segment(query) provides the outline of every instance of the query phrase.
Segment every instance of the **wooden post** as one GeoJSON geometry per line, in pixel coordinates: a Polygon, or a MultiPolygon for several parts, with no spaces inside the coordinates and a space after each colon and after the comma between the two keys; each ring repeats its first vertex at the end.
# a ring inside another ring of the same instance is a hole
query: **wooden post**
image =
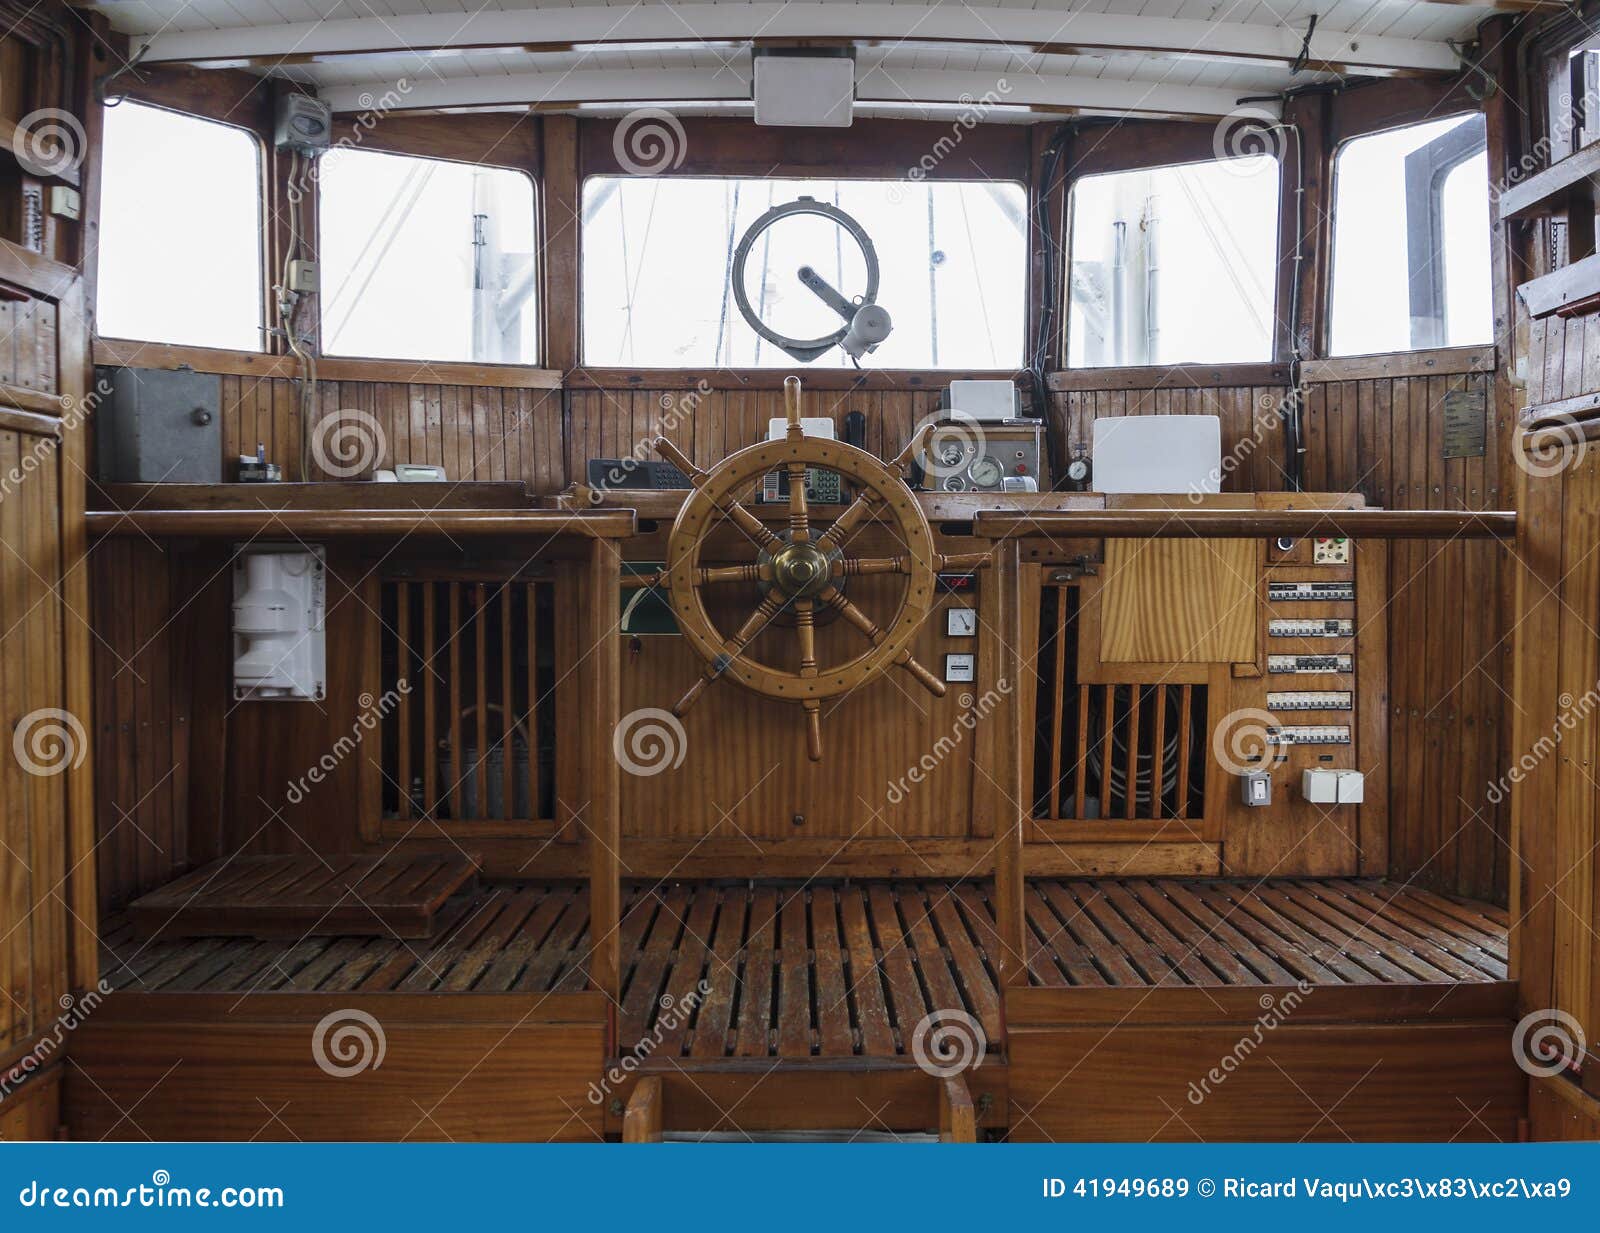
{"type": "Polygon", "coordinates": [[[992,712],[987,722],[995,724],[995,760],[989,773],[995,781],[989,785],[995,840],[995,899],[1001,954],[995,959],[1002,986],[1011,987],[1027,984],[1024,896],[1023,847],[1028,801],[1022,778],[1023,717],[1019,703],[1023,673],[1033,668],[1023,660],[1020,612],[1022,595],[1019,540],[1013,538],[1000,542],[995,549],[995,568],[984,584],[998,591],[998,621],[988,636],[998,644],[998,676],[994,682],[979,685],[1003,690],[1004,703],[992,712]]]}
{"type": "Polygon", "coordinates": [[[623,1125],[623,1143],[658,1143],[662,1141],[663,1118],[663,1100],[662,1081],[659,1076],[650,1076],[640,1080],[630,1096],[625,1109],[623,1125]]]}
{"type": "Polygon", "coordinates": [[[619,814],[620,768],[611,746],[620,710],[620,642],[617,629],[620,586],[620,561],[615,545],[597,540],[590,544],[582,587],[582,638],[577,652],[583,657],[585,683],[583,740],[585,747],[583,830],[589,849],[591,954],[589,971],[591,986],[606,994],[614,1004],[620,999],[620,818],[619,814]]]}
{"type": "Polygon", "coordinates": [[[940,1083],[940,1141],[948,1143],[976,1143],[976,1118],[974,1106],[965,1082],[960,1074],[944,1077],[940,1083]]]}
{"type": "Polygon", "coordinates": [[[579,163],[579,122],[570,116],[548,115],[542,119],[543,198],[542,245],[544,284],[543,291],[544,347],[540,358],[545,367],[566,372],[577,366],[579,355],[578,315],[579,241],[582,184],[579,163]]]}

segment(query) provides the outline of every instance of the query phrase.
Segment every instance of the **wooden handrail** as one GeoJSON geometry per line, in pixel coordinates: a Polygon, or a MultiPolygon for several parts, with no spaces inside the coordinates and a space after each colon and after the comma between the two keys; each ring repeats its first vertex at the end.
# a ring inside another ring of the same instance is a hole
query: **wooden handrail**
{"type": "Polygon", "coordinates": [[[246,539],[259,536],[318,538],[395,537],[481,538],[486,537],[577,537],[585,539],[622,539],[635,534],[636,520],[633,510],[578,511],[548,510],[397,509],[167,510],[91,511],[85,516],[91,536],[124,536],[246,539]]]}
{"type": "Polygon", "coordinates": [[[1345,509],[1263,511],[1227,509],[1144,509],[1032,511],[984,511],[975,515],[975,533],[993,539],[1033,536],[1067,538],[1247,538],[1320,536],[1359,539],[1513,539],[1517,530],[1515,511],[1345,509]]]}

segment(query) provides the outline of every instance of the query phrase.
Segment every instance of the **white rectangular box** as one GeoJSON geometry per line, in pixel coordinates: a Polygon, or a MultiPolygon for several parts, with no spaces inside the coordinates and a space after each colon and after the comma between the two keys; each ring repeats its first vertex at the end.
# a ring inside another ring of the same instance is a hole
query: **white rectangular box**
{"type": "Polygon", "coordinates": [[[1093,490],[1104,493],[1209,494],[1220,492],[1221,472],[1220,417],[1198,415],[1108,417],[1093,421],[1093,490]]]}
{"type": "Polygon", "coordinates": [[[1337,774],[1337,802],[1341,804],[1359,804],[1364,802],[1364,773],[1357,771],[1347,771],[1337,774]]]}
{"type": "Polygon", "coordinates": [[[852,121],[855,86],[855,63],[850,56],[758,54],[753,57],[754,120],[757,125],[782,126],[849,127],[852,121]]]}
{"type": "Polygon", "coordinates": [[[1301,788],[1303,798],[1310,803],[1328,804],[1336,803],[1338,799],[1338,786],[1339,772],[1333,770],[1308,768],[1303,770],[1301,788]]]}

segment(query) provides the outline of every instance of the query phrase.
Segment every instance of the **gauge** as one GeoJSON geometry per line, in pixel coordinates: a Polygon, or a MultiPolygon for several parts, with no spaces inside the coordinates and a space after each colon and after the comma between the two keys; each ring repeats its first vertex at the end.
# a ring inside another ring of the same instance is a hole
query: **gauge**
{"type": "Polygon", "coordinates": [[[942,486],[946,491],[957,492],[965,490],[966,484],[964,480],[959,476],[950,476],[944,480],[942,486]]]}
{"type": "Polygon", "coordinates": [[[974,485],[980,488],[994,488],[1000,485],[1004,477],[1003,467],[997,460],[988,456],[981,456],[973,462],[968,471],[968,475],[974,485]]]}
{"type": "Polygon", "coordinates": [[[942,465],[949,468],[959,467],[964,462],[965,454],[961,446],[956,444],[950,444],[945,446],[940,450],[939,457],[942,465]]]}

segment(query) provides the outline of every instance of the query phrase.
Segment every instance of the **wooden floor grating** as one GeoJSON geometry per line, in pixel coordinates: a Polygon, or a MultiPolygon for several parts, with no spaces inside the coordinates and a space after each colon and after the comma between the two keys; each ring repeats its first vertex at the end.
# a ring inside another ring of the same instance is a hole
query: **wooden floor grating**
{"type": "MultiPolygon", "coordinates": [[[[858,882],[769,885],[694,883],[630,889],[622,923],[623,987],[618,1029],[625,1049],[642,1040],[655,1058],[783,1058],[903,1055],[912,1052],[919,1025],[968,1015],[991,1041],[1001,1039],[993,906],[984,883],[858,882]]],[[[1505,979],[1507,942],[1504,911],[1376,880],[1040,879],[1028,882],[1029,973],[1036,987],[1116,987],[1487,982],[1505,979]]],[[[574,992],[586,987],[587,894],[579,887],[517,884],[478,888],[451,901],[436,941],[313,937],[291,942],[233,938],[139,941],[125,921],[106,934],[103,970],[114,987],[153,991],[574,992]]]]}

